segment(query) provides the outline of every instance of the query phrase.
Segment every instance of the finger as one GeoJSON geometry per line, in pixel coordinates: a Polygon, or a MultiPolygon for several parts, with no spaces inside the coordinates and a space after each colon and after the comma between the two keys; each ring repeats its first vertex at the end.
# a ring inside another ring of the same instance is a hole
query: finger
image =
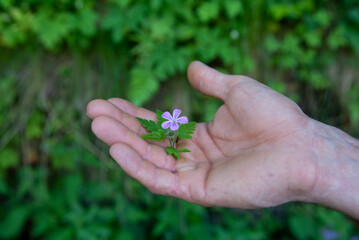
{"type": "Polygon", "coordinates": [[[113,104],[105,100],[99,99],[98,99],[91,101],[87,106],[87,114],[93,119],[102,115],[108,116],[120,122],[128,128],[136,133],[140,135],[144,135],[148,132],[143,128],[141,124],[135,117],[124,112],[117,107],[113,104]]]}
{"type": "Polygon", "coordinates": [[[92,125],[92,130],[96,136],[110,146],[116,143],[124,143],[128,145],[134,149],[144,159],[153,163],[158,167],[170,170],[171,171],[175,171],[176,160],[170,155],[167,155],[163,148],[155,144],[151,144],[144,140],[138,135],[119,122],[114,119],[107,116],[99,116],[93,120],[92,125]]]}
{"type": "Polygon", "coordinates": [[[143,108],[138,107],[132,103],[123,99],[119,98],[112,98],[107,100],[118,108],[124,112],[133,116],[149,120],[156,120],[156,114],[153,112],[143,108]]]}
{"type": "Polygon", "coordinates": [[[198,61],[193,61],[189,66],[187,72],[188,77],[189,81],[194,88],[198,91],[206,95],[215,97],[224,101],[228,93],[233,85],[235,81],[233,76],[227,75],[220,72],[198,61]]]}
{"type": "MultiPolygon", "coordinates": [[[[141,136],[146,134],[149,132],[143,128],[141,123],[133,116],[124,112],[118,108],[113,104],[105,100],[99,99],[97,99],[90,102],[87,107],[87,114],[93,119],[95,118],[103,115],[108,116],[120,122],[125,126],[136,133],[137,134],[141,136]]],[[[169,144],[165,142],[167,141],[156,142],[152,141],[147,141],[156,144],[163,147],[168,145],[169,144]]]]}
{"type": "Polygon", "coordinates": [[[117,143],[110,147],[110,154],[126,173],[140,182],[145,186],[152,192],[157,194],[166,195],[177,197],[183,197],[180,193],[179,183],[179,179],[177,175],[172,172],[165,169],[159,168],[150,162],[142,159],[140,155],[133,148],[126,144],[121,143],[117,143]]]}

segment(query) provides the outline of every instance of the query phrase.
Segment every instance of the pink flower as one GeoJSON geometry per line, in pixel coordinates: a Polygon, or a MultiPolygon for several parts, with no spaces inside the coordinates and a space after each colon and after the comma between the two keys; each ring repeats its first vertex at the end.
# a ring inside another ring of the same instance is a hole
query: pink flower
{"type": "Polygon", "coordinates": [[[179,124],[177,123],[184,124],[188,123],[188,118],[184,116],[183,117],[179,117],[180,113],[181,115],[181,110],[179,109],[175,109],[173,112],[173,118],[171,115],[168,111],[164,112],[161,116],[162,116],[162,118],[169,120],[164,122],[163,122],[161,126],[165,129],[169,128],[173,131],[174,131],[178,130],[179,126],[179,124]]]}

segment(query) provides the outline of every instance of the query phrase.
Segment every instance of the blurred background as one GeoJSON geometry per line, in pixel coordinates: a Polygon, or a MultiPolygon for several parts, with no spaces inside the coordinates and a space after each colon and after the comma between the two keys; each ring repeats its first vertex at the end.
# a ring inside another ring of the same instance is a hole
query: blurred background
{"type": "Polygon", "coordinates": [[[95,98],[121,97],[152,110],[166,110],[180,107],[193,121],[210,121],[221,102],[195,92],[187,82],[186,69],[191,60],[199,60],[226,73],[247,75],[264,83],[294,100],[310,117],[342,129],[355,137],[359,137],[359,2],[355,0],[332,1],[320,0],[276,0],[272,1],[204,0],[101,0],[0,0],[0,239],[47,239],[51,240],[82,239],[272,239],[359,239],[359,223],[336,211],[311,204],[292,203],[269,209],[249,211],[219,208],[205,208],[173,198],[153,195],[135,180],[129,178],[109,156],[108,147],[95,138],[90,129],[90,120],[85,114],[86,103],[95,98]]]}

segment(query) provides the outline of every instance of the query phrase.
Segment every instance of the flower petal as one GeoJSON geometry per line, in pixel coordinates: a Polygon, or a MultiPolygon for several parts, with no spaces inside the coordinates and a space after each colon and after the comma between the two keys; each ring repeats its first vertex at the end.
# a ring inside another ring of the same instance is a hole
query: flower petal
{"type": "Polygon", "coordinates": [[[161,126],[164,130],[165,129],[169,128],[172,122],[170,121],[166,121],[162,123],[161,126]]]}
{"type": "Polygon", "coordinates": [[[188,118],[184,116],[181,117],[177,119],[177,123],[186,124],[188,123],[188,118]]]}
{"type": "Polygon", "coordinates": [[[173,114],[173,119],[177,119],[181,113],[181,110],[179,109],[174,109],[173,114]]]}
{"type": "Polygon", "coordinates": [[[167,111],[165,112],[160,116],[163,118],[164,118],[168,120],[172,120],[173,119],[171,115],[171,114],[167,111]]]}
{"type": "Polygon", "coordinates": [[[177,122],[173,122],[172,124],[171,122],[170,128],[173,132],[174,131],[178,130],[179,126],[177,122]]]}

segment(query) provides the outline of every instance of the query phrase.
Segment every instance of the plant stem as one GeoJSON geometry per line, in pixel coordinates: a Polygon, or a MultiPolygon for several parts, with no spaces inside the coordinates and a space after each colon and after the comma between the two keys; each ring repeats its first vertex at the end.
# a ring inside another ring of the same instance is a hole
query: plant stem
{"type": "Polygon", "coordinates": [[[177,132],[173,131],[174,133],[174,135],[171,134],[168,138],[169,138],[170,145],[171,147],[175,148],[175,146],[177,138],[177,132]]]}
{"type": "Polygon", "coordinates": [[[177,138],[177,133],[176,131],[173,139],[173,148],[175,148],[175,146],[177,138]]]}
{"type": "Polygon", "coordinates": [[[173,148],[172,137],[169,137],[170,144],[171,148],[172,146],[173,148]]]}

